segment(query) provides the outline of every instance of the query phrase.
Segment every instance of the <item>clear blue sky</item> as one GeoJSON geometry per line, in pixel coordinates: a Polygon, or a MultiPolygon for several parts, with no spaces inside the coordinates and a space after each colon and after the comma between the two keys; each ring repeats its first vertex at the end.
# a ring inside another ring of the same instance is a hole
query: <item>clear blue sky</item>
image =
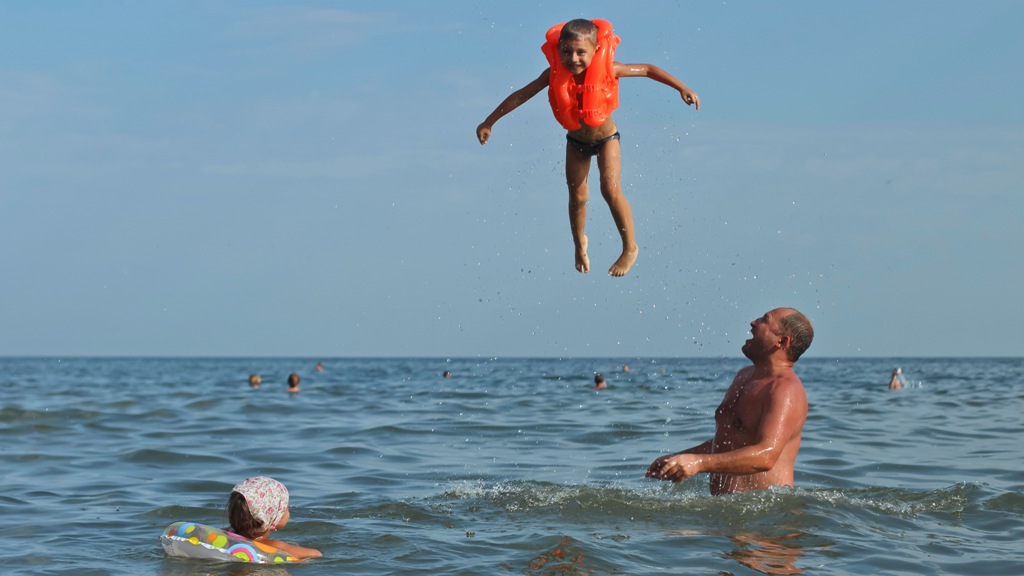
{"type": "Polygon", "coordinates": [[[584,13],[564,2],[255,2],[251,1],[39,2],[0,0],[0,355],[602,356],[737,356],[751,320],[773,306],[797,306],[815,321],[817,337],[809,356],[927,356],[1022,355],[1024,321],[1024,102],[1024,3],[1014,1],[724,2],[588,2],[584,13]],[[623,187],[633,207],[641,256],[630,275],[616,280],[603,273],[618,254],[618,239],[603,200],[593,194],[588,227],[592,273],[574,271],[563,174],[564,138],[542,95],[499,122],[487,146],[477,144],[474,127],[507,95],[546,67],[539,46],[549,25],[580,16],[609,19],[622,39],[618,61],[655,63],[689,84],[703,99],[700,112],[684,106],[669,88],[643,78],[625,79],[616,118],[623,137],[623,187]]]}

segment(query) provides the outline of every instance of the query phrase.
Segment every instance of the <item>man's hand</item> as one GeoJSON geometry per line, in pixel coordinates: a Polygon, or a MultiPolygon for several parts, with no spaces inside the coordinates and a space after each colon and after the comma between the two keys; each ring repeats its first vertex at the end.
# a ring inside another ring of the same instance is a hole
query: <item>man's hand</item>
{"type": "Polygon", "coordinates": [[[701,472],[700,465],[700,456],[692,454],[676,454],[661,457],[655,460],[651,465],[646,473],[646,477],[675,482],[679,482],[701,472]]]}

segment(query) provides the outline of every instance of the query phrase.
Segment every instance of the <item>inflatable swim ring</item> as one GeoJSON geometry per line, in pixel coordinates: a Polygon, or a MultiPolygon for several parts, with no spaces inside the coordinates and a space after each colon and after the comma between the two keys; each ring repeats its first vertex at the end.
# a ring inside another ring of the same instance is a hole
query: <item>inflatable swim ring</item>
{"type": "Polygon", "coordinates": [[[196,523],[186,522],[175,522],[166,528],[160,538],[163,547],[167,555],[175,557],[201,558],[237,562],[268,563],[300,562],[300,560],[274,547],[248,539],[228,531],[196,523]]]}
{"type": "Polygon", "coordinates": [[[553,113],[561,125],[568,130],[579,130],[582,122],[595,127],[601,126],[618,106],[618,80],[614,72],[614,52],[621,39],[612,32],[612,24],[606,20],[596,19],[592,21],[598,28],[598,49],[586,71],[583,85],[577,84],[572,74],[561,62],[558,45],[563,23],[551,27],[546,34],[546,41],[542,48],[550,67],[550,74],[548,96],[553,113]]]}

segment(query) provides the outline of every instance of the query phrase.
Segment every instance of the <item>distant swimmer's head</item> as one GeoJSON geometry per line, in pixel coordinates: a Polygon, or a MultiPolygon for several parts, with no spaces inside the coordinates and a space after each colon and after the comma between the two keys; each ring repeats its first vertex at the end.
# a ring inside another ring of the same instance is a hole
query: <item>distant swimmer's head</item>
{"type": "Polygon", "coordinates": [[[249,378],[249,383],[250,387],[255,388],[259,388],[261,384],[261,377],[257,374],[251,374],[249,378]]]}
{"type": "Polygon", "coordinates": [[[300,376],[296,373],[291,373],[288,378],[288,385],[290,389],[298,389],[300,382],[300,376]]]}
{"type": "Polygon", "coordinates": [[[451,373],[450,371],[444,371],[443,373],[443,377],[446,378],[450,378],[452,374],[451,373]]]}
{"type": "Polygon", "coordinates": [[[895,367],[897,368],[893,369],[892,374],[894,376],[900,375],[902,372],[900,367],[895,367]]]}
{"type": "Polygon", "coordinates": [[[605,378],[602,374],[599,373],[594,376],[594,388],[597,389],[606,388],[607,386],[605,378]]]}

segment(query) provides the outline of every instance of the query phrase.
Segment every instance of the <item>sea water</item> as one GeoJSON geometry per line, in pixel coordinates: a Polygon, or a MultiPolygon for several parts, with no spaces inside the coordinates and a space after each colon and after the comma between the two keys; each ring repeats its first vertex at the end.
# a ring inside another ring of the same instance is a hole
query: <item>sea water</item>
{"type": "Polygon", "coordinates": [[[808,391],[810,410],[797,463],[795,488],[711,497],[704,474],[676,485],[643,478],[655,457],[697,444],[713,433],[713,412],[743,359],[211,359],[0,358],[0,542],[4,574],[130,575],[320,574],[499,574],[558,575],[733,574],[1024,574],[1024,445],[1020,423],[1024,405],[1024,359],[830,359],[807,357],[795,366],[808,391]],[[225,527],[224,505],[233,484],[253,475],[269,475],[287,484],[291,494],[291,521],[276,537],[323,551],[324,558],[285,567],[243,565],[166,557],[157,539],[165,526],[180,519],[225,527]],[[892,369],[900,365],[910,386],[896,392],[886,389],[892,369]],[[302,377],[299,394],[286,393],[286,378],[293,371],[302,377]],[[608,389],[591,390],[595,371],[607,376],[608,389]],[[262,388],[248,388],[250,373],[262,375],[262,388]]]}

